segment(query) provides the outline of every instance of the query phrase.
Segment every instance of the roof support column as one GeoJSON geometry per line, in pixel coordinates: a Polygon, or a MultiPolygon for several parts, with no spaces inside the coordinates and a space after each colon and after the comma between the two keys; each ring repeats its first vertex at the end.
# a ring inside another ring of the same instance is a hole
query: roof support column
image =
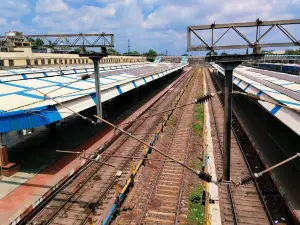
{"type": "MultiPolygon", "coordinates": [[[[89,57],[93,62],[94,66],[95,78],[96,96],[97,115],[97,116],[102,118],[102,113],[101,94],[100,83],[99,66],[100,60],[108,55],[107,51],[105,47],[102,47],[100,53],[82,54],[78,54],[82,57],[89,57]]],[[[100,120],[97,122],[101,122],[100,120]]]]}
{"type": "Polygon", "coordinates": [[[8,159],[8,151],[7,146],[3,145],[2,134],[0,134],[0,167],[1,171],[0,175],[2,175],[8,177],[12,176],[14,174],[19,171],[20,171],[20,165],[15,163],[10,163],[8,159]]]}

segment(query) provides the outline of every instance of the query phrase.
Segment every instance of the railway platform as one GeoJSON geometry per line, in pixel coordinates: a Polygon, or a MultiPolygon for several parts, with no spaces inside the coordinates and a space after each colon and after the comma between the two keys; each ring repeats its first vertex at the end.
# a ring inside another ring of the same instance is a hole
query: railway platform
{"type": "MultiPolygon", "coordinates": [[[[249,161],[253,168],[253,173],[257,173],[295,155],[300,146],[299,137],[299,133],[294,128],[299,127],[299,114],[291,109],[285,108],[272,103],[266,103],[262,101],[253,101],[249,98],[243,95],[233,95],[233,114],[234,112],[233,125],[237,120],[242,127],[238,128],[244,130],[249,141],[243,141],[242,145],[248,142],[248,146],[252,146],[253,150],[246,153],[249,161]],[[291,126],[291,121],[293,121],[293,125],[291,126]]],[[[299,197],[298,193],[299,185],[298,179],[299,173],[299,159],[296,159],[291,162],[279,168],[273,170],[269,172],[269,178],[261,178],[257,179],[262,193],[266,196],[264,198],[267,203],[272,217],[277,218],[272,222],[276,224],[279,221],[288,224],[298,224],[300,220],[299,217],[299,197]]],[[[298,77],[291,75],[251,68],[241,67],[234,70],[234,76],[235,91],[246,92],[260,96],[264,99],[271,99],[280,103],[283,103],[296,109],[299,105],[297,90],[299,89],[299,84],[298,77]]],[[[224,80],[222,72],[218,74],[211,72],[211,76],[215,79],[217,84],[221,87],[224,80]]]]}
{"type": "MultiPolygon", "coordinates": [[[[30,161],[31,165],[23,167],[21,172],[17,172],[14,176],[7,178],[3,178],[0,182],[0,218],[1,224],[16,224],[35,208],[61,184],[71,176],[86,162],[85,159],[79,159],[76,155],[70,154],[64,155],[58,160],[55,155],[45,155],[48,157],[36,159],[41,165],[42,163],[44,168],[32,165],[35,160],[30,161]],[[54,160],[49,160],[52,156],[54,160]]],[[[105,128],[98,132],[82,144],[73,148],[73,151],[79,152],[83,152],[87,155],[96,151],[114,136],[114,131],[108,128],[105,128]]],[[[169,90],[168,86],[153,97],[145,104],[141,106],[133,113],[123,121],[118,121],[116,124],[129,122],[142,113],[169,90]]]]}
{"type": "MultiPolygon", "coordinates": [[[[271,101],[269,102],[258,101],[260,105],[270,112],[273,115],[280,120],[289,127],[295,132],[299,135],[300,133],[300,128],[299,124],[300,118],[299,114],[293,110],[300,110],[300,95],[299,91],[300,89],[299,78],[298,76],[281,73],[273,71],[269,71],[260,69],[254,69],[250,67],[240,66],[234,70],[233,76],[233,83],[242,90],[247,93],[253,94],[263,99],[271,101]],[[270,102],[277,102],[284,105],[291,108],[286,108],[279,105],[273,104],[270,102]]],[[[223,75],[225,70],[216,64],[212,65],[223,75]]]]}
{"type": "MultiPolygon", "coordinates": [[[[5,141],[3,144],[2,134],[9,132],[25,130],[25,131],[43,126],[56,127],[56,123],[75,114],[84,110],[87,110],[96,105],[95,80],[92,66],[75,66],[77,67],[50,68],[43,68],[21,69],[1,71],[0,76],[0,135],[1,133],[0,144],[1,150],[0,154],[1,158],[0,165],[3,169],[3,175],[10,176],[19,170],[19,165],[14,162],[10,162],[7,158],[8,152],[5,141]],[[81,78],[88,75],[86,80],[81,78]]],[[[187,64],[177,63],[142,63],[138,64],[133,64],[107,65],[100,68],[101,103],[107,102],[130,91],[137,89],[146,84],[162,78],[177,71],[181,71],[187,64]]]]}

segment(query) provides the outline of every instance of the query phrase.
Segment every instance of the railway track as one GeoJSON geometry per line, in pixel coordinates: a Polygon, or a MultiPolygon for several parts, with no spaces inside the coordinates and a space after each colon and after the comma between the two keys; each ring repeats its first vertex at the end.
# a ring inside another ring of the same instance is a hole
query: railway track
{"type": "MultiPolygon", "coordinates": [[[[246,224],[259,224],[264,225],[271,224],[267,214],[266,207],[263,203],[259,191],[253,183],[246,186],[233,187],[233,186],[222,184],[219,187],[219,191],[222,222],[224,224],[233,224],[237,225],[246,224]]],[[[222,161],[223,157],[222,146],[224,113],[220,98],[214,98],[209,105],[211,115],[212,133],[217,175],[218,177],[222,177],[223,169],[222,161]]],[[[232,130],[231,145],[231,180],[239,180],[243,177],[250,175],[251,171],[249,167],[247,167],[247,162],[243,156],[241,146],[236,137],[234,132],[232,130]]],[[[215,92],[216,89],[211,78],[206,71],[207,85],[209,92],[215,92]]]]}
{"type": "MultiPolygon", "coordinates": [[[[143,207],[140,218],[137,224],[178,224],[181,208],[181,202],[184,184],[184,168],[181,166],[173,162],[162,162],[159,166],[153,183],[148,192],[147,200],[143,207]],[[155,206],[155,201],[160,201],[160,199],[164,199],[159,207],[155,206]]],[[[189,106],[180,111],[176,118],[177,122],[169,145],[166,152],[168,154],[187,165],[189,151],[191,140],[193,113],[194,106],[189,106]]],[[[195,81],[191,91],[187,97],[187,102],[191,102],[196,96],[196,88],[195,81]]]]}
{"type": "MultiPolygon", "coordinates": [[[[187,211],[186,208],[182,209],[182,200],[186,197],[184,192],[185,182],[185,170],[179,165],[154,152],[151,156],[152,159],[158,159],[164,161],[153,161],[145,166],[140,173],[140,179],[137,179],[134,190],[132,190],[124,204],[121,216],[117,217],[113,224],[183,224],[183,217],[185,220],[187,211]],[[130,207],[132,211],[125,211],[130,207]]],[[[175,111],[166,128],[160,140],[155,144],[166,153],[183,163],[188,164],[188,158],[191,145],[192,126],[194,110],[194,106],[189,106],[175,111]]],[[[181,100],[180,104],[187,102],[193,101],[196,97],[199,90],[197,83],[201,78],[197,75],[181,100]]]]}
{"type": "MultiPolygon", "coordinates": [[[[129,159],[110,157],[101,157],[100,161],[106,163],[89,162],[71,182],[60,190],[45,207],[32,218],[28,223],[37,225],[40,224],[85,224],[91,215],[99,222],[103,217],[105,210],[111,203],[115,195],[114,185],[117,181],[121,185],[125,183],[130,174],[129,168],[129,159]],[[117,169],[122,171],[121,176],[116,176],[117,169]]],[[[120,154],[128,156],[142,157],[143,153],[143,146],[138,142],[125,135],[121,135],[118,139],[111,144],[104,152],[109,155],[120,154]]],[[[127,131],[135,135],[144,141],[153,130],[160,120],[161,116],[156,116],[134,122],[127,131]]],[[[185,82],[189,82],[191,78],[185,77],[182,82],[178,82],[162,97],[143,115],[147,116],[153,110],[163,110],[168,108],[178,92],[185,82]]],[[[99,160],[95,156],[94,160],[99,160]]]]}
{"type": "MultiPolygon", "coordinates": [[[[264,176],[258,179],[254,179],[254,183],[258,191],[259,195],[262,200],[268,216],[271,223],[288,224],[298,224],[293,217],[286,204],[279,192],[270,175],[266,174],[264,176]]],[[[248,168],[251,168],[252,173],[257,173],[266,169],[253,145],[244,131],[246,128],[245,124],[242,124],[241,118],[237,115],[233,113],[233,118],[232,125],[235,135],[239,141],[240,146],[243,150],[243,154],[246,159],[248,168]]],[[[264,115],[258,112],[257,108],[253,109],[253,107],[256,103],[248,99],[243,96],[234,96],[235,105],[239,105],[239,108],[243,107],[247,110],[246,113],[251,117],[254,113],[261,121],[265,119],[264,115]]],[[[215,83],[218,87],[222,88],[223,80],[221,76],[214,76],[215,83]]],[[[260,127],[256,128],[260,135],[267,131],[266,128],[259,122],[260,127]]],[[[283,128],[276,126],[270,121],[267,126],[271,129],[278,130],[283,128]]],[[[260,120],[251,118],[251,121],[256,122],[260,120]]],[[[277,142],[274,143],[278,144],[277,142]]]]}

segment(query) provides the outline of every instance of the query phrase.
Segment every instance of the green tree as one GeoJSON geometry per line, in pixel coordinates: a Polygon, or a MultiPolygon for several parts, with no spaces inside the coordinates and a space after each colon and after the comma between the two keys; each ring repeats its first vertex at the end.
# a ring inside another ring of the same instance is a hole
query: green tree
{"type": "Polygon", "coordinates": [[[181,56],[188,56],[188,54],[184,54],[181,56]]]}
{"type": "Polygon", "coordinates": [[[54,48],[56,45],[56,43],[53,43],[50,39],[49,42],[50,48],[54,48]]]}
{"type": "Polygon", "coordinates": [[[132,52],[127,52],[122,55],[127,55],[128,56],[132,55],[136,56],[137,55],[141,55],[140,52],[136,51],[130,51],[132,52]]]}
{"type": "Polygon", "coordinates": [[[28,41],[31,42],[32,46],[35,47],[43,46],[44,45],[44,41],[43,40],[39,38],[35,39],[31,38],[27,38],[28,41]]]}
{"type": "Polygon", "coordinates": [[[265,54],[269,55],[274,53],[270,51],[263,51],[260,53],[265,54]]]}
{"type": "Polygon", "coordinates": [[[132,55],[140,55],[140,52],[136,51],[134,51],[133,50],[132,55]]]}
{"type": "Polygon", "coordinates": [[[293,50],[289,50],[289,49],[285,51],[285,54],[290,55],[300,55],[300,49],[293,50]]]}
{"type": "Polygon", "coordinates": [[[225,56],[230,55],[224,51],[221,53],[221,56],[225,56]]]}
{"type": "Polygon", "coordinates": [[[77,53],[80,53],[82,49],[78,47],[76,48],[71,52],[77,53]]]}
{"type": "Polygon", "coordinates": [[[36,40],[35,38],[34,45],[34,46],[39,47],[39,46],[43,46],[44,45],[44,41],[42,39],[38,38],[36,40]]]}
{"type": "MultiPolygon", "coordinates": [[[[217,56],[219,54],[217,52],[213,52],[215,53],[213,54],[217,56]]],[[[206,56],[210,56],[210,52],[209,51],[206,55],[206,56]]]]}
{"type": "Polygon", "coordinates": [[[146,53],[147,58],[148,57],[153,57],[153,58],[157,56],[158,55],[157,52],[151,49],[146,53]]]}
{"type": "Polygon", "coordinates": [[[108,54],[113,55],[120,55],[120,53],[116,50],[112,48],[108,48],[107,50],[108,54]]]}

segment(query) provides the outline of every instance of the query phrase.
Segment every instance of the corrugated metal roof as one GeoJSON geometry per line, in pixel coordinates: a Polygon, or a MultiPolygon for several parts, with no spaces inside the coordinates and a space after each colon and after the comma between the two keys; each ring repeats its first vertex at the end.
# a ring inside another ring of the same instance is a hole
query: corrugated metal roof
{"type": "MultiPolygon", "coordinates": [[[[82,66],[71,67],[65,66],[59,69],[58,65],[57,67],[34,68],[30,68],[10,70],[0,70],[0,82],[14,81],[19,80],[24,80],[34,78],[38,78],[54,76],[67,75],[75,74],[88,73],[86,72],[93,73],[94,69],[93,65],[84,65],[82,66]]],[[[136,63],[134,64],[120,64],[122,65],[110,64],[100,65],[99,68],[100,71],[112,71],[130,68],[142,67],[150,63],[136,63]]]]}
{"type": "MultiPolygon", "coordinates": [[[[33,89],[36,89],[59,102],[63,103],[74,111],[78,112],[91,107],[95,105],[95,81],[92,77],[86,80],[80,80],[78,73],[79,68],[74,68],[73,74],[65,75],[48,76],[48,72],[38,71],[46,76],[29,79],[24,79],[13,81],[9,81],[0,83],[0,133],[8,132],[14,130],[18,130],[37,127],[48,124],[69,116],[73,114],[65,108],[33,89]]],[[[170,64],[163,63],[159,64],[147,64],[133,68],[109,71],[100,71],[101,95],[102,103],[124,93],[168,74],[185,66],[180,64],[170,64]]],[[[80,75],[89,73],[84,71],[80,75]]],[[[58,72],[52,70],[51,72],[58,72]]]]}
{"type": "MultiPolygon", "coordinates": [[[[251,71],[250,72],[251,68],[240,66],[234,70],[233,79],[233,83],[240,88],[246,92],[254,94],[261,97],[263,99],[272,101],[279,102],[293,108],[300,110],[300,101],[297,100],[299,96],[297,90],[300,90],[300,85],[294,82],[288,81],[283,79],[279,79],[274,76],[268,76],[265,74],[261,73],[257,70],[256,72],[251,71]]],[[[273,115],[279,119],[293,130],[300,135],[300,114],[292,110],[285,108],[283,108],[275,104],[259,101],[259,103],[273,115]]],[[[216,64],[212,64],[216,69],[224,75],[224,69],[216,64]]]]}

